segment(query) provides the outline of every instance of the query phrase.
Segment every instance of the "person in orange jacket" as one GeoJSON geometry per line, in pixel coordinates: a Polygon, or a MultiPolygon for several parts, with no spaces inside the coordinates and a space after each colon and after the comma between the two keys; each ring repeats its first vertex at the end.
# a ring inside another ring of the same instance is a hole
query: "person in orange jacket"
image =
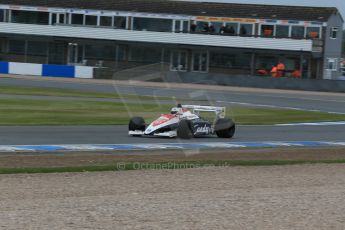
{"type": "Polygon", "coordinates": [[[263,68],[262,68],[258,70],[257,73],[257,74],[261,76],[265,76],[269,74],[267,70],[263,68]]]}
{"type": "Polygon", "coordinates": [[[271,76],[275,78],[278,77],[278,68],[275,66],[273,66],[271,70],[271,76]]]}
{"type": "Polygon", "coordinates": [[[291,75],[292,77],[297,78],[301,78],[301,74],[300,70],[297,69],[293,71],[291,75]]]}
{"type": "Polygon", "coordinates": [[[286,71],[285,67],[284,62],[283,64],[280,60],[278,64],[277,63],[277,68],[278,74],[277,72],[278,77],[284,77],[285,73],[285,69],[286,71]]]}

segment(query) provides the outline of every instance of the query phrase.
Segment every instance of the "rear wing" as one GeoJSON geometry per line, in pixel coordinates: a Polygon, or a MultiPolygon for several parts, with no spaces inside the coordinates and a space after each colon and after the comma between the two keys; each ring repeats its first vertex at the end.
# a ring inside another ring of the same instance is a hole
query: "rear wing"
{"type": "Polygon", "coordinates": [[[226,113],[226,107],[220,107],[210,106],[192,105],[182,105],[182,108],[192,109],[193,113],[204,112],[214,112],[218,118],[224,118],[226,113]]]}

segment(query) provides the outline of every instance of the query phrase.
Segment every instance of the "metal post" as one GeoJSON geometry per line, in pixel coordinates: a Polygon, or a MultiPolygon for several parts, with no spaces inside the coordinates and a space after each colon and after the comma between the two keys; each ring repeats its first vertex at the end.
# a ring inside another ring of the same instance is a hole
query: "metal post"
{"type": "Polygon", "coordinates": [[[53,25],[53,13],[49,12],[49,23],[47,24],[52,25],[53,25]]]}
{"type": "Polygon", "coordinates": [[[46,64],[49,64],[49,60],[50,48],[50,42],[47,42],[47,47],[46,56],[47,54],[46,60],[46,64]]]}
{"type": "Polygon", "coordinates": [[[175,32],[176,20],[173,20],[172,27],[172,32],[174,33],[175,32]]]}
{"type": "Polygon", "coordinates": [[[161,50],[161,56],[160,71],[160,76],[163,80],[164,76],[163,72],[164,70],[164,58],[165,54],[165,50],[164,46],[161,50]]]}
{"type": "Polygon", "coordinates": [[[251,58],[251,71],[250,73],[253,77],[255,74],[255,54],[253,51],[251,58]]]}
{"type": "Polygon", "coordinates": [[[12,10],[8,10],[8,22],[12,22],[12,10]]]}
{"type": "Polygon", "coordinates": [[[118,61],[119,57],[119,45],[116,45],[116,49],[115,53],[116,51],[115,56],[115,70],[119,69],[118,68],[118,63],[119,59],[118,61]]]}
{"type": "Polygon", "coordinates": [[[72,24],[72,13],[68,13],[69,17],[68,18],[68,24],[72,24]]]}
{"type": "Polygon", "coordinates": [[[27,58],[28,44],[28,40],[25,40],[24,56],[24,62],[27,63],[27,58]]]}
{"type": "MultiPolygon", "coordinates": [[[[85,49],[86,45],[84,43],[82,46],[82,60],[83,64],[86,59],[85,54],[85,49]]],[[[86,61],[85,64],[87,65],[86,61]]]]}
{"type": "Polygon", "coordinates": [[[99,15],[97,17],[97,24],[96,22],[97,26],[100,26],[100,19],[101,19],[99,15]]]}
{"type": "Polygon", "coordinates": [[[322,78],[321,75],[321,69],[320,71],[321,65],[321,59],[318,59],[317,62],[317,68],[316,79],[321,79],[322,78]]]}
{"type": "Polygon", "coordinates": [[[301,54],[300,57],[300,68],[301,78],[305,77],[303,75],[303,54],[301,54]]]}
{"type": "Polygon", "coordinates": [[[3,18],[3,22],[8,22],[8,15],[7,17],[8,13],[8,10],[3,10],[3,15],[4,13],[3,18]]]}
{"type": "Polygon", "coordinates": [[[74,48],[74,63],[78,63],[78,55],[79,47],[77,43],[74,48]]]}
{"type": "Polygon", "coordinates": [[[311,57],[309,57],[308,60],[308,71],[307,78],[310,79],[311,79],[311,73],[312,69],[311,64],[311,57]]]}

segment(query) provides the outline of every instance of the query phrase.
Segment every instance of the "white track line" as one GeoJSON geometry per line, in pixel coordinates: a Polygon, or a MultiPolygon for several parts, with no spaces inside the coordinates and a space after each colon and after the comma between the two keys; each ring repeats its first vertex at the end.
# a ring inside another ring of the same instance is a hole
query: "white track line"
{"type": "Polygon", "coordinates": [[[277,124],[274,126],[326,126],[341,125],[345,125],[345,121],[341,121],[337,122],[315,122],[299,123],[282,124],[277,124]]]}
{"type": "Polygon", "coordinates": [[[319,110],[313,109],[309,109],[294,107],[277,106],[273,105],[260,104],[246,103],[242,102],[228,101],[215,101],[218,103],[225,103],[232,104],[243,105],[253,107],[260,107],[271,108],[282,109],[297,110],[301,111],[316,112],[320,112],[334,114],[340,114],[345,115],[345,113],[338,112],[326,111],[319,110]]]}

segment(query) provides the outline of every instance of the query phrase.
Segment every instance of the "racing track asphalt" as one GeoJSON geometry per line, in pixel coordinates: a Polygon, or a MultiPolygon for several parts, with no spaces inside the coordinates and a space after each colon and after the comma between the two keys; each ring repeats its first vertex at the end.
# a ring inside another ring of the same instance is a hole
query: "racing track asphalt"
{"type": "Polygon", "coordinates": [[[11,126],[0,127],[0,145],[38,145],[61,144],[129,144],[152,143],[170,143],[193,142],[236,142],[287,141],[344,141],[345,133],[345,125],[336,125],[334,126],[238,126],[236,133],[233,139],[221,139],[214,136],[184,140],[173,138],[147,137],[129,137],[127,134],[127,126],[31,126],[25,126],[21,127],[11,126]]]}

